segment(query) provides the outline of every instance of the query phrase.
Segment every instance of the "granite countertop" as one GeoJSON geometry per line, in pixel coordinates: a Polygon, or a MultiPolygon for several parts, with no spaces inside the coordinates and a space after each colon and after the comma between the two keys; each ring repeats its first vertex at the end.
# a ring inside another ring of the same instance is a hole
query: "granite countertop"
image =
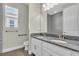
{"type": "Polygon", "coordinates": [[[46,36],[47,37],[41,36],[31,36],[34,38],[47,42],[51,44],[54,44],[62,47],[65,48],[78,52],[79,52],[79,41],[73,40],[64,39],[64,40],[54,37],[50,37],[46,36]]]}

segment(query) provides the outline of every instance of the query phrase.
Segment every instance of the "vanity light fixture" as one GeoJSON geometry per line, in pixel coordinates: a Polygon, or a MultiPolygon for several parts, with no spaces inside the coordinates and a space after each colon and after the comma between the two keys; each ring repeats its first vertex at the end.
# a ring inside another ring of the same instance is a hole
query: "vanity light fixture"
{"type": "Polygon", "coordinates": [[[55,7],[53,6],[58,5],[58,3],[44,3],[42,7],[43,7],[44,11],[50,10],[48,9],[55,7]]]}

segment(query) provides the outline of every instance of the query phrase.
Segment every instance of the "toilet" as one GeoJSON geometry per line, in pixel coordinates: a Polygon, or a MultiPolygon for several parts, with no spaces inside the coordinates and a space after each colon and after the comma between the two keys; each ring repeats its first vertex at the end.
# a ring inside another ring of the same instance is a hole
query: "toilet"
{"type": "Polygon", "coordinates": [[[25,49],[23,50],[28,50],[28,41],[25,41],[24,44],[25,49]]]}

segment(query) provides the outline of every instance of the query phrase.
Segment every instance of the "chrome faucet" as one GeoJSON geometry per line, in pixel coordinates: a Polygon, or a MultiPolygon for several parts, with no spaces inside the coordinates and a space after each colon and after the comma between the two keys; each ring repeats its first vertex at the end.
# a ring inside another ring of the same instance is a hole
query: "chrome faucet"
{"type": "Polygon", "coordinates": [[[64,35],[63,33],[62,38],[64,41],[64,35]]]}
{"type": "Polygon", "coordinates": [[[43,32],[44,38],[46,38],[46,34],[44,33],[43,32]]]}
{"type": "Polygon", "coordinates": [[[60,35],[59,33],[59,39],[64,40],[64,35],[60,35]]]}
{"type": "Polygon", "coordinates": [[[59,33],[59,39],[61,39],[61,35],[59,33]]]}

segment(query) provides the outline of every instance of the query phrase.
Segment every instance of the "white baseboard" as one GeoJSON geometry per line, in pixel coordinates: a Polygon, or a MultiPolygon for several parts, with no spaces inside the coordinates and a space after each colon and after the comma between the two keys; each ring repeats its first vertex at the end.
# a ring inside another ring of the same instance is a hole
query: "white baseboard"
{"type": "Polygon", "coordinates": [[[25,45],[21,45],[19,46],[13,47],[11,48],[3,49],[3,52],[2,53],[8,52],[21,48],[25,47],[23,46],[25,45]]]}

